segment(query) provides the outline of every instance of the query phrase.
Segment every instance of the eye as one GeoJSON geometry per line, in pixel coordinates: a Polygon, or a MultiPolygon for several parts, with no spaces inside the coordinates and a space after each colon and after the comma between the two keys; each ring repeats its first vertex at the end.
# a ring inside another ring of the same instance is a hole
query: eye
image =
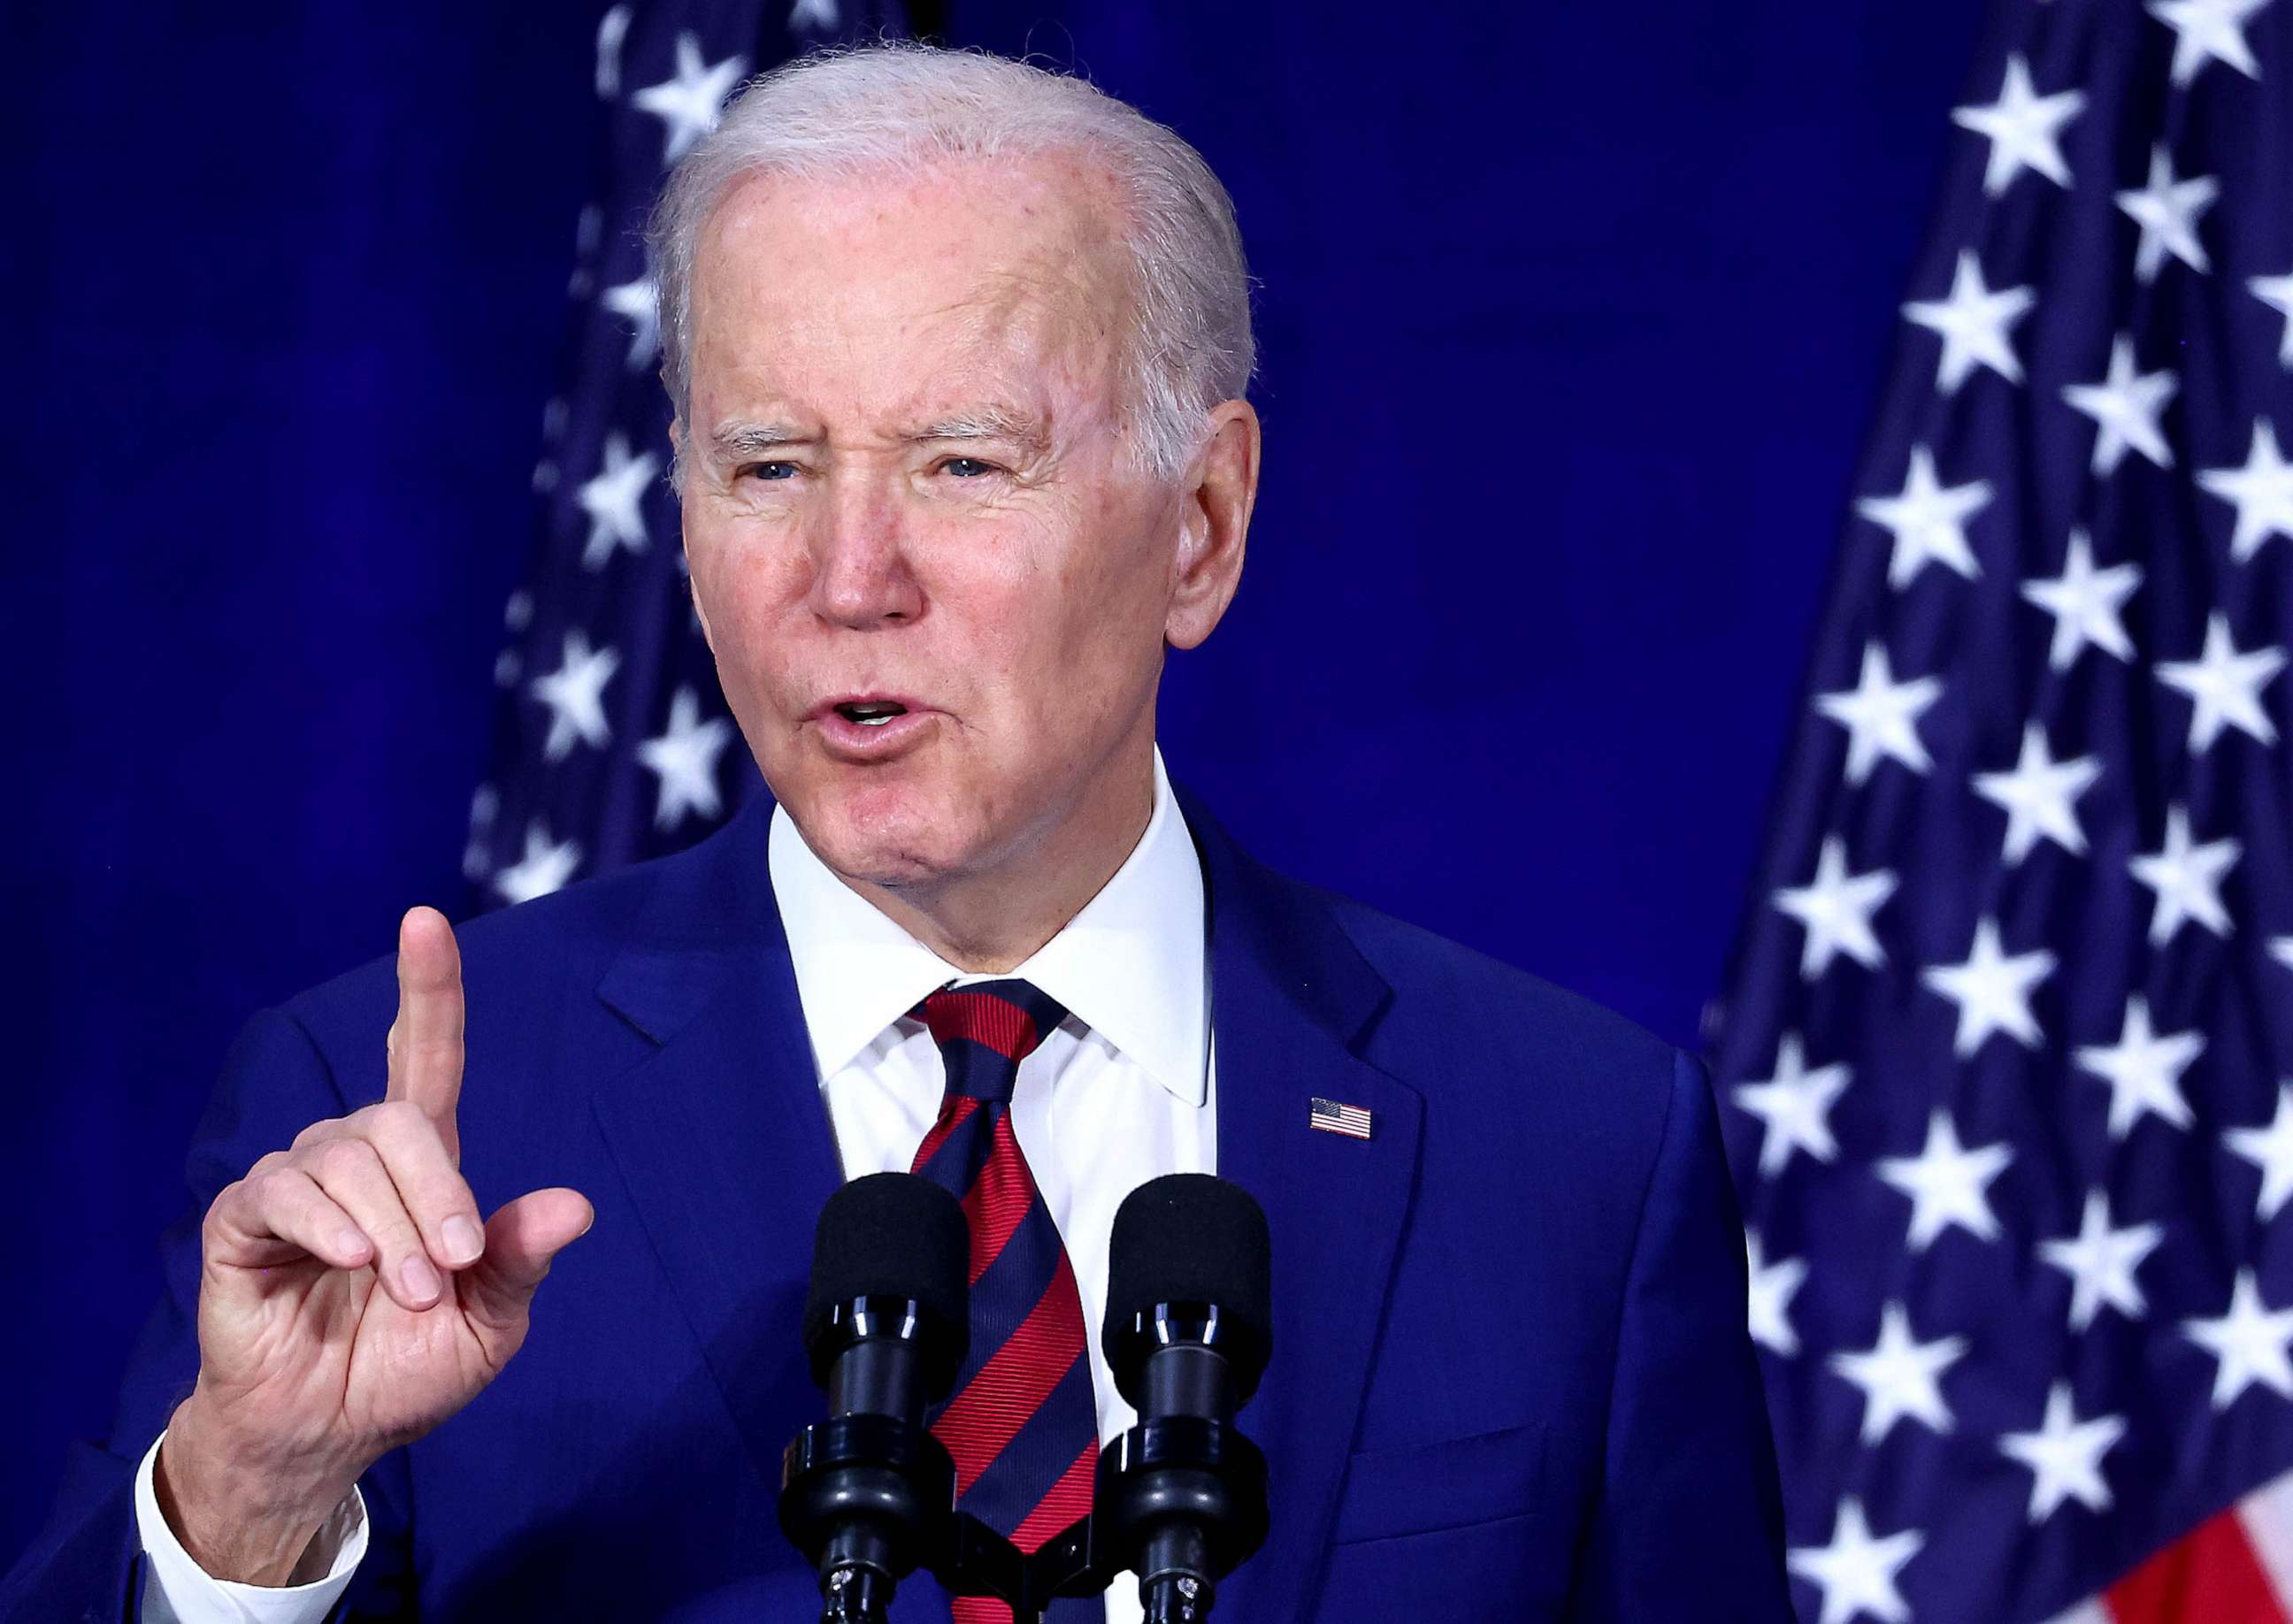
{"type": "Polygon", "coordinates": [[[747,465],[738,471],[738,476],[753,475],[761,480],[771,481],[779,481],[793,477],[798,465],[785,461],[773,461],[747,465]]]}
{"type": "Polygon", "coordinates": [[[944,460],[940,465],[943,470],[960,479],[969,479],[1001,471],[995,465],[977,458],[964,456],[954,456],[944,460]]]}

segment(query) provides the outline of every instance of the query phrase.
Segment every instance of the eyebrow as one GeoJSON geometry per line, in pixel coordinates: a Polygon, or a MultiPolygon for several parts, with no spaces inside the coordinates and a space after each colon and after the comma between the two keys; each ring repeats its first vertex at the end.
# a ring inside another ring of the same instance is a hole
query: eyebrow
{"type": "Polygon", "coordinates": [[[729,457],[764,453],[792,445],[807,443],[811,437],[788,424],[730,422],[718,424],[711,431],[710,444],[722,455],[729,457]]]}
{"type": "MultiPolygon", "coordinates": [[[[960,409],[912,429],[901,437],[907,442],[1006,440],[1039,453],[1049,448],[1049,432],[1042,418],[1031,412],[1004,405],[986,404],[960,409]]],[[[734,421],[718,424],[710,432],[710,444],[722,456],[735,457],[762,455],[790,447],[814,443],[818,437],[785,422],[755,423],[734,421]]]]}
{"type": "Polygon", "coordinates": [[[904,436],[912,443],[947,440],[999,440],[1014,442],[1037,452],[1048,448],[1049,435],[1045,423],[1034,414],[1018,408],[992,404],[968,408],[923,425],[904,436]]]}

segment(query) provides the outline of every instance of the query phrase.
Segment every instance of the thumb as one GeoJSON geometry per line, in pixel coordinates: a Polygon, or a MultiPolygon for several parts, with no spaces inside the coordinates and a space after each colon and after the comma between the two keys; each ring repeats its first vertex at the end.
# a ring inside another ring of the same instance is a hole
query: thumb
{"type": "MultiPolygon", "coordinates": [[[[587,1232],[594,1222],[594,1209],[587,1199],[572,1189],[555,1187],[531,1192],[501,1206],[487,1222],[482,1258],[458,1276],[464,1306],[476,1328],[493,1336],[522,1338],[527,1308],[559,1251],[587,1232]]],[[[499,1358],[506,1359],[515,1345],[500,1348],[499,1358]]]]}

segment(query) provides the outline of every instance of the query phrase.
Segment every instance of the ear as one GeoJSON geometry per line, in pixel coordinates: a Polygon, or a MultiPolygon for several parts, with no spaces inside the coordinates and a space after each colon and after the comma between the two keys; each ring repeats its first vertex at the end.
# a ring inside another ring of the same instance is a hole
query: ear
{"type": "Polygon", "coordinates": [[[1179,535],[1171,599],[1166,616],[1166,640],[1174,649],[1192,649],[1203,642],[1216,626],[1237,589],[1260,474],[1261,432],[1258,416],[1247,401],[1237,399],[1224,402],[1211,411],[1211,433],[1188,473],[1181,500],[1179,535]]]}

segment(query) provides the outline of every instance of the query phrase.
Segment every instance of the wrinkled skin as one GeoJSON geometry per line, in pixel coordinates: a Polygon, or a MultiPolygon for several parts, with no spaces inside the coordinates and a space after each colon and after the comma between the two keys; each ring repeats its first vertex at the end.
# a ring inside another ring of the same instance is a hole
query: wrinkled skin
{"type": "Polygon", "coordinates": [[[1079,158],[942,163],[926,172],[811,183],[754,175],[726,191],[698,241],[683,508],[693,593],[733,713],[774,794],[827,866],[944,957],[966,968],[1008,969],[1055,932],[1111,875],[1142,832],[1151,806],[1155,691],[1165,647],[1191,648],[1211,634],[1236,587],[1259,465],[1259,425],[1248,404],[1231,400],[1202,415],[1200,451],[1176,480],[1155,480],[1134,467],[1118,355],[1130,297],[1109,185],[1079,158]],[[861,759],[838,747],[817,712],[825,700],[865,693],[903,697],[921,715],[896,750],[861,759]]]}

